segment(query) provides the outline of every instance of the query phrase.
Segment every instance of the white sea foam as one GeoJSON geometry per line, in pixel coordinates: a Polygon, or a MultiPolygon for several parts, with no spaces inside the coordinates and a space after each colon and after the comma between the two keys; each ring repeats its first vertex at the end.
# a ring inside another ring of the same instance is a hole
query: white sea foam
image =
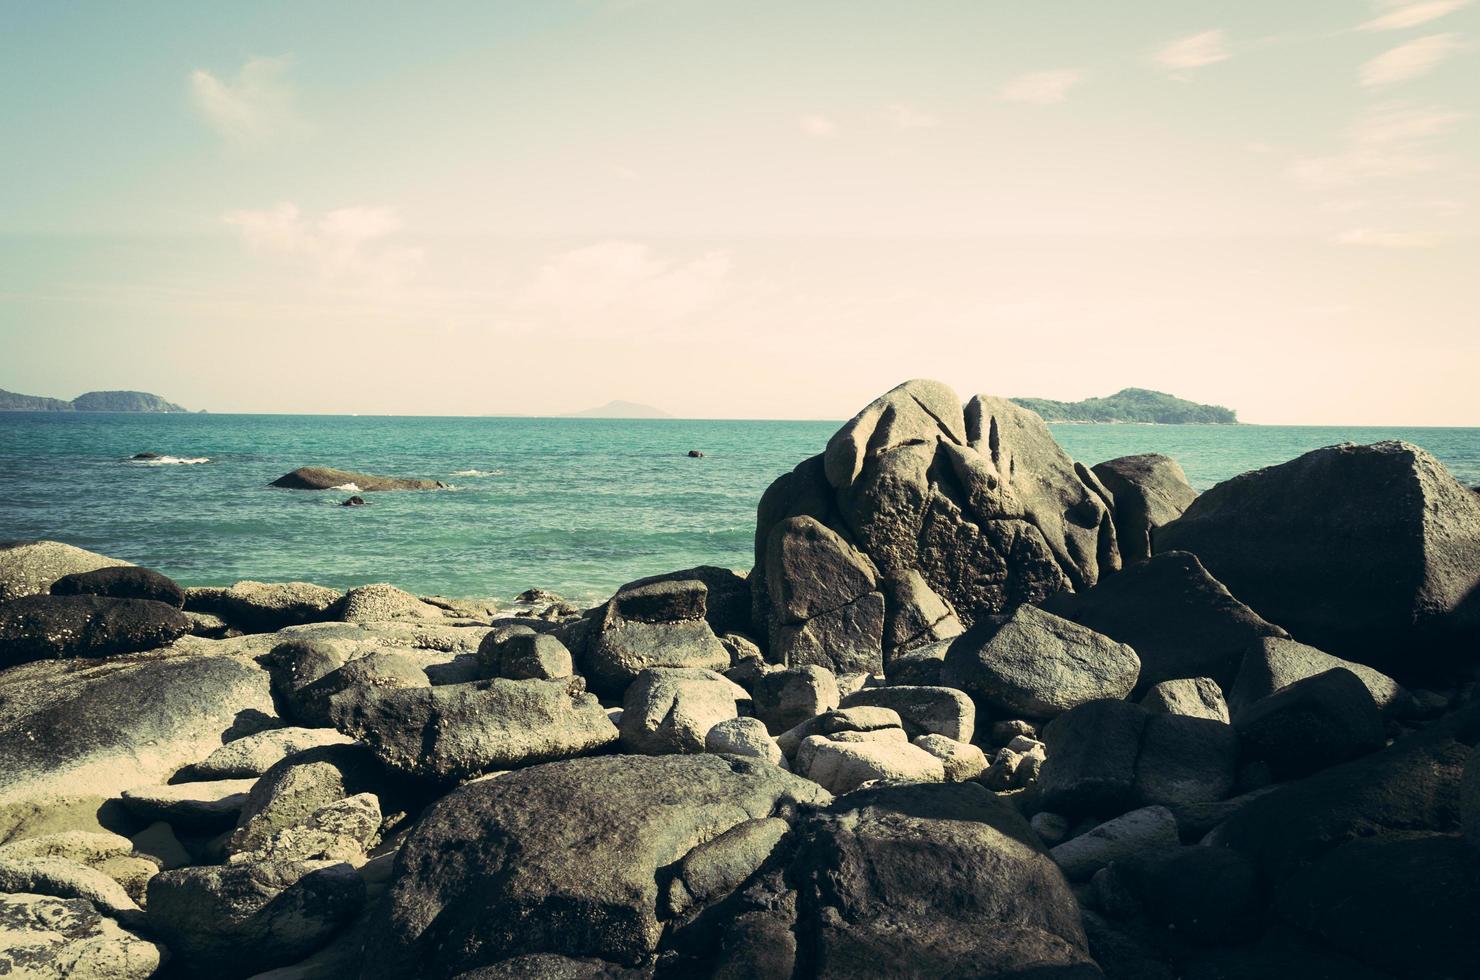
{"type": "Polygon", "coordinates": [[[329,489],[354,493],[362,492],[361,488],[356,484],[351,481],[346,483],[330,487],[329,489]]]}
{"type": "Polygon", "coordinates": [[[208,457],[184,458],[165,455],[156,458],[135,460],[130,460],[130,462],[142,465],[154,466],[169,465],[196,465],[212,462],[208,457]]]}
{"type": "Polygon", "coordinates": [[[455,477],[492,477],[505,475],[503,470],[495,470],[487,471],[475,469],[468,469],[454,472],[448,474],[455,477]]]}

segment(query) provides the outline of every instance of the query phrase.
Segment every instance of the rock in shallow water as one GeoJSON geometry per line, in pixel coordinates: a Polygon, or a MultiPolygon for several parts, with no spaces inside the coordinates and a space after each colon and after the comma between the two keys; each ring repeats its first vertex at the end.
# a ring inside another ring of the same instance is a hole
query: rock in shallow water
{"type": "Polygon", "coordinates": [[[269,486],[280,488],[308,490],[319,490],[347,488],[351,484],[357,493],[377,491],[445,489],[445,484],[432,479],[384,477],[326,467],[306,466],[295,470],[273,481],[269,486]]]}

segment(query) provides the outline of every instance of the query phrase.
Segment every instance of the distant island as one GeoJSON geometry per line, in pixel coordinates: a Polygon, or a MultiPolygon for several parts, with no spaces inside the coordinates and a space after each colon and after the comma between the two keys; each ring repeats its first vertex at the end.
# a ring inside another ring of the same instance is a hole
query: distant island
{"type": "Polygon", "coordinates": [[[661,419],[674,418],[670,414],[650,405],[620,400],[613,400],[601,406],[570,413],[561,417],[580,418],[645,419],[661,419]]]}
{"type": "Polygon", "coordinates": [[[93,391],[87,392],[70,401],[40,396],[25,395],[0,389],[0,411],[67,412],[186,413],[187,409],[150,393],[134,391],[93,391]]]}
{"type": "Polygon", "coordinates": [[[1237,422],[1235,411],[1222,406],[1199,404],[1166,393],[1137,388],[1126,388],[1113,395],[1074,402],[1064,402],[1047,399],[1019,397],[1010,399],[1015,403],[1036,412],[1047,422],[1120,422],[1174,424],[1233,424],[1237,422]]]}

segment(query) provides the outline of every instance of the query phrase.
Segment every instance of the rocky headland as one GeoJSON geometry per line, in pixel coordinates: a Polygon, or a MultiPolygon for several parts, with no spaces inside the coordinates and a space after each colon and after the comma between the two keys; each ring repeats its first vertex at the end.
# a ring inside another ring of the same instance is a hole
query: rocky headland
{"type": "MultiPolygon", "coordinates": [[[[1400,442],[1334,446],[1193,493],[1174,460],[1147,455],[1086,465],[1068,458],[1039,416],[1010,401],[914,380],[875,399],[758,501],[753,568],[696,567],[633,581],[590,610],[534,589],[501,608],[370,584],[344,592],[300,581],[199,588],[55,541],[0,544],[0,974],[39,977],[404,978],[890,977],[1027,978],[1461,977],[1480,960],[1480,499],[1420,448],[1400,442]]],[[[290,487],[371,489],[357,473],[297,474],[290,487]]]]}
{"type": "Polygon", "coordinates": [[[184,413],[188,410],[155,394],[136,391],[89,391],[71,400],[26,395],[0,390],[0,411],[86,412],[171,413],[184,413]]]}

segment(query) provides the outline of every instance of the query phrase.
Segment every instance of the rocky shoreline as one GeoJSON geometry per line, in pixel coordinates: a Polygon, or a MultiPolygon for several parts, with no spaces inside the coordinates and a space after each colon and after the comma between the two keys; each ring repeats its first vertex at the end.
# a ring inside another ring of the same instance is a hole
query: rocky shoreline
{"type": "MultiPolygon", "coordinates": [[[[1008,401],[913,380],[877,398],[759,500],[752,570],[699,567],[634,581],[591,610],[532,589],[510,606],[410,594],[383,583],[342,591],[301,582],[186,589],[162,575],[58,542],[0,543],[0,975],[21,977],[426,978],[857,977],[1459,977],[1480,962],[1480,537],[1480,499],[1420,448],[1402,443],[1328,447],[1195,494],[1172,459],[1144,455],[1086,465],[1068,458],[1038,416],[1008,401]]],[[[343,486],[342,471],[317,470],[292,485],[343,486]]]]}

